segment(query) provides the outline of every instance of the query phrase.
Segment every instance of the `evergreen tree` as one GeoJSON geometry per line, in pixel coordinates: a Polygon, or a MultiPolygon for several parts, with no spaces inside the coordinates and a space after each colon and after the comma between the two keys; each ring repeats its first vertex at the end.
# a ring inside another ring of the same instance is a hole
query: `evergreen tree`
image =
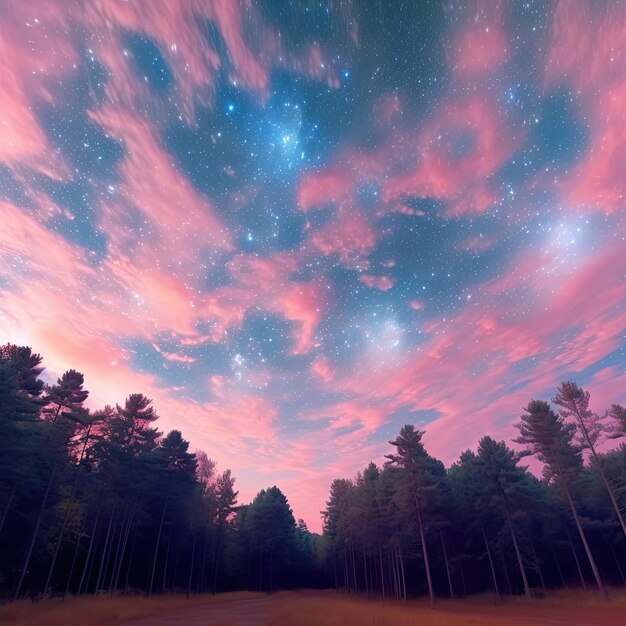
{"type": "Polygon", "coordinates": [[[626,524],[612,488],[608,482],[596,449],[598,441],[605,430],[602,417],[590,410],[589,405],[590,394],[582,389],[573,381],[569,381],[561,383],[553,402],[560,407],[560,415],[565,419],[573,419],[579,429],[581,446],[589,450],[595,463],[604,487],[608,494],[625,537],[626,537],[626,524]]]}
{"type": "Polygon", "coordinates": [[[525,596],[530,597],[530,589],[526,569],[519,544],[518,533],[515,529],[514,516],[523,512],[527,513],[529,508],[528,483],[525,470],[517,465],[515,453],[507,447],[504,442],[497,442],[489,436],[484,436],[479,443],[475,466],[477,474],[476,478],[481,490],[477,502],[477,507],[492,515],[496,512],[503,512],[506,525],[510,533],[523,583],[525,596]]]}
{"type": "Polygon", "coordinates": [[[234,490],[235,479],[232,475],[230,470],[227,470],[217,477],[214,487],[215,517],[216,532],[214,562],[214,573],[212,587],[212,592],[215,593],[217,588],[219,561],[220,561],[220,553],[225,534],[227,521],[234,511],[237,502],[238,492],[234,490]]]}
{"type": "Polygon", "coordinates": [[[613,422],[611,430],[611,434],[612,438],[620,438],[626,436],[626,408],[618,404],[612,404],[610,409],[607,412],[607,416],[612,419],[613,422]]]}
{"type": "Polygon", "coordinates": [[[579,515],[571,495],[572,483],[582,470],[582,460],[581,449],[575,445],[573,441],[576,429],[576,425],[565,423],[562,417],[556,415],[547,402],[538,400],[532,400],[516,425],[520,432],[520,436],[514,442],[527,446],[524,455],[535,455],[544,465],[544,475],[546,479],[556,481],[562,489],[566,497],[598,586],[603,595],[608,596],[582,526],[579,515]]]}
{"type": "Polygon", "coordinates": [[[438,462],[427,454],[422,442],[423,431],[417,430],[411,425],[404,425],[396,439],[390,442],[396,449],[396,453],[387,455],[390,465],[397,467],[401,470],[401,477],[398,495],[400,508],[416,516],[427,579],[428,588],[431,606],[435,600],[432,580],[432,576],[427,543],[426,539],[428,510],[435,497],[436,491],[439,485],[438,475],[441,475],[442,467],[438,462]]]}

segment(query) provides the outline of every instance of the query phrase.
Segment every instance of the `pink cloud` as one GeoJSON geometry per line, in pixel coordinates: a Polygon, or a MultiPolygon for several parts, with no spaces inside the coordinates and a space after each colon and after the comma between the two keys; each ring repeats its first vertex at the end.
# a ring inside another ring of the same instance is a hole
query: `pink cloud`
{"type": "MultiPolygon", "coordinates": [[[[439,417],[427,426],[429,449],[451,462],[469,441],[487,432],[508,437],[512,435],[512,424],[524,404],[533,396],[552,393],[563,378],[573,377],[619,348],[626,323],[626,285],[619,280],[621,247],[614,246],[605,250],[596,258],[590,258],[578,269],[550,280],[534,265],[528,265],[528,273],[522,270],[523,259],[513,259],[508,271],[515,279],[502,282],[497,291],[507,298],[496,299],[497,307],[486,308],[479,300],[467,304],[457,316],[433,325],[425,342],[405,353],[402,367],[369,364],[334,378],[330,385],[331,389],[354,395],[362,406],[384,406],[387,416],[399,410],[436,410],[439,417]],[[522,284],[529,290],[528,300],[535,303],[523,316],[519,316],[514,295],[522,284]],[[511,383],[520,387],[514,392],[510,391],[511,383]]],[[[609,370],[602,385],[605,390],[618,391],[619,370],[609,370]]],[[[344,423],[343,402],[337,408],[319,412],[320,416],[335,415],[339,423],[344,423]]],[[[619,398],[602,398],[605,404],[619,398]]],[[[495,296],[491,292],[487,297],[492,301],[495,296]]]]}
{"type": "Polygon", "coordinates": [[[325,382],[329,382],[333,377],[335,372],[328,358],[323,356],[315,360],[310,370],[317,376],[325,382]]]}
{"type": "Polygon", "coordinates": [[[626,185],[623,174],[626,163],[626,136],[624,112],[626,105],[626,54],[623,43],[626,38],[626,8],[618,3],[606,5],[592,2],[573,3],[562,1],[557,3],[552,20],[550,45],[546,66],[546,82],[549,86],[572,85],[580,93],[583,110],[589,120],[590,135],[588,152],[559,185],[567,203],[590,210],[611,213],[622,209],[626,195],[626,185]]]}
{"type": "Polygon", "coordinates": [[[339,213],[334,219],[311,235],[310,240],[311,246],[326,256],[338,255],[339,261],[345,268],[368,267],[367,257],[377,244],[378,234],[375,229],[363,215],[344,204],[340,208],[339,213]]]}
{"type": "Polygon", "coordinates": [[[72,72],[77,55],[67,35],[68,23],[64,11],[59,11],[56,1],[38,2],[36,9],[23,2],[6,2],[0,8],[0,16],[3,26],[0,30],[0,55],[3,60],[2,79],[0,83],[0,131],[2,138],[0,145],[0,160],[12,168],[27,167],[57,179],[67,176],[69,171],[61,154],[52,147],[34,112],[37,101],[56,104],[52,88],[56,80],[72,72]]]}
{"type": "Polygon", "coordinates": [[[131,106],[147,97],[148,92],[142,90],[124,48],[124,34],[130,31],[140,33],[155,41],[171,69],[176,88],[173,95],[177,100],[186,120],[193,122],[195,103],[212,104],[219,72],[225,68],[232,84],[252,92],[263,100],[269,95],[269,75],[274,68],[281,67],[324,82],[333,88],[338,87],[330,64],[319,46],[313,45],[298,53],[285,47],[279,35],[267,22],[254,5],[226,0],[212,0],[204,2],[188,2],[184,0],[156,0],[148,4],[141,2],[86,3],[80,20],[89,30],[102,36],[95,40],[96,54],[109,70],[112,78],[107,85],[107,93],[111,101],[131,106]],[[226,49],[226,54],[221,58],[214,41],[207,37],[206,26],[208,22],[213,24],[226,49]],[[246,34],[252,26],[255,31],[254,44],[246,34]]]}
{"type": "Polygon", "coordinates": [[[413,299],[409,301],[409,307],[412,309],[417,311],[425,308],[426,304],[423,300],[415,299],[413,299]]]}
{"type": "Polygon", "coordinates": [[[308,210],[321,207],[331,202],[339,202],[345,199],[350,195],[354,181],[347,170],[338,168],[336,169],[319,172],[310,172],[304,175],[300,181],[298,192],[298,206],[305,211],[308,210]]]}
{"type": "Polygon", "coordinates": [[[285,319],[297,323],[296,329],[293,333],[294,341],[293,354],[301,354],[309,351],[315,342],[315,332],[321,318],[324,300],[326,296],[324,283],[311,281],[306,283],[294,284],[291,288],[287,289],[274,300],[273,307],[284,315],[285,319]]]}
{"type": "Polygon", "coordinates": [[[157,344],[153,343],[154,349],[162,355],[166,360],[184,363],[195,363],[196,359],[183,354],[172,352],[168,352],[161,349],[157,344]]]}
{"type": "Polygon", "coordinates": [[[504,2],[483,2],[477,1],[469,4],[465,9],[467,17],[462,27],[453,39],[451,47],[452,51],[450,61],[453,71],[462,78],[475,79],[480,75],[492,72],[506,62],[509,56],[509,38],[504,25],[504,2]]]}
{"type": "Polygon", "coordinates": [[[202,309],[213,323],[212,341],[223,341],[230,329],[241,328],[248,310],[265,310],[281,316],[285,319],[295,323],[293,353],[300,354],[309,351],[315,342],[315,331],[321,319],[329,293],[328,286],[324,280],[293,282],[291,277],[299,265],[296,257],[288,254],[279,254],[269,257],[250,256],[241,254],[232,259],[227,265],[227,269],[234,283],[230,285],[216,289],[206,297],[202,309]]]}
{"type": "Polygon", "coordinates": [[[63,92],[54,88],[60,78],[73,80],[81,59],[78,48],[68,32],[85,32],[91,55],[106,68],[108,75],[104,87],[109,101],[129,110],[160,106],[132,63],[132,55],[126,47],[125,37],[130,32],[140,33],[154,41],[168,63],[176,88],[172,93],[187,122],[193,122],[195,104],[212,104],[217,76],[225,64],[232,83],[263,98],[267,98],[270,72],[277,66],[323,81],[332,89],[340,86],[333,72],[333,64],[326,61],[324,52],[315,44],[299,54],[283,46],[281,38],[252,5],[224,0],[189,2],[185,0],[155,0],[151,2],[105,2],[69,4],[60,0],[41,0],[35,8],[24,2],[8,0],[0,10],[3,27],[0,37],[0,53],[3,59],[3,79],[0,83],[0,127],[3,138],[0,148],[0,160],[12,168],[29,167],[59,180],[71,174],[60,153],[52,147],[34,112],[36,105],[41,101],[55,106],[63,92]],[[212,22],[227,48],[223,59],[206,33],[206,22],[212,22]],[[254,48],[245,35],[249,25],[254,25],[256,37],[254,48]]]}
{"type": "Polygon", "coordinates": [[[412,172],[391,178],[384,188],[384,198],[390,200],[403,196],[429,197],[449,201],[451,214],[457,216],[466,213],[482,213],[495,202],[495,196],[489,192],[485,181],[499,170],[511,156],[517,143],[494,104],[477,96],[468,99],[452,102],[440,109],[421,131],[417,141],[418,165],[412,172]],[[457,143],[466,143],[464,149],[457,143]]]}
{"type": "Polygon", "coordinates": [[[396,94],[387,94],[378,99],[374,106],[374,114],[376,121],[379,125],[384,127],[394,123],[402,116],[403,110],[403,104],[401,98],[396,94]]]}
{"type": "Polygon", "coordinates": [[[232,246],[229,233],[209,200],[194,189],[188,180],[172,163],[172,158],[163,148],[156,134],[156,129],[144,118],[119,108],[108,107],[91,112],[90,116],[109,134],[125,145],[126,157],[119,166],[121,182],[105,210],[106,229],[114,245],[124,244],[124,249],[137,241],[144,241],[142,234],[128,229],[127,216],[133,214],[128,204],[146,221],[144,229],[148,233],[154,233],[156,240],[151,247],[163,249],[164,244],[169,247],[175,263],[189,253],[195,261],[198,250],[204,246],[219,250],[230,250],[232,246]]]}
{"type": "Polygon", "coordinates": [[[97,274],[89,264],[87,255],[82,248],[53,233],[35,219],[13,205],[0,201],[0,221],[2,225],[0,229],[0,269],[14,287],[26,287],[30,281],[36,282],[40,277],[49,274],[56,276],[60,287],[74,288],[80,285],[82,276],[89,280],[94,280],[97,274]]]}
{"type": "Polygon", "coordinates": [[[395,278],[387,276],[379,276],[364,274],[359,276],[359,280],[368,287],[378,289],[382,291],[387,291],[391,289],[394,285],[396,281],[395,278]]]}
{"type": "Polygon", "coordinates": [[[494,237],[479,235],[477,236],[470,237],[461,241],[459,245],[460,249],[472,252],[478,253],[486,251],[490,249],[495,245],[496,241],[494,237]]]}

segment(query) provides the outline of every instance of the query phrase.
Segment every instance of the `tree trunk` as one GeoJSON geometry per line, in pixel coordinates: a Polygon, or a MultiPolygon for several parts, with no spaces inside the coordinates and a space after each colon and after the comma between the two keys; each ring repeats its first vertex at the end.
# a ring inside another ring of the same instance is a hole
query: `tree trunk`
{"type": "Polygon", "coordinates": [[[396,576],[396,572],[395,559],[393,549],[390,549],[390,558],[388,564],[388,569],[392,583],[395,598],[397,599],[399,595],[399,591],[398,580],[396,576]]]}
{"type": "Polygon", "coordinates": [[[138,528],[136,524],[133,534],[133,539],[131,547],[131,551],[129,557],[128,567],[127,567],[124,587],[124,591],[128,593],[131,568],[133,563],[133,559],[136,545],[137,534],[138,528]]]}
{"type": "Polygon", "coordinates": [[[164,594],[166,590],[167,586],[167,575],[168,571],[169,559],[173,530],[171,527],[168,536],[168,541],[166,551],[163,579],[161,589],[161,593],[164,594]]]}
{"type": "Polygon", "coordinates": [[[113,595],[114,590],[113,585],[114,584],[116,571],[124,536],[127,523],[126,518],[130,516],[130,504],[129,502],[120,521],[120,527],[117,542],[117,546],[115,551],[115,555],[113,559],[109,581],[109,589],[110,595],[113,595]]]}
{"type": "Polygon", "coordinates": [[[548,595],[547,594],[547,590],[543,576],[539,560],[537,556],[536,551],[532,542],[533,541],[529,541],[536,569],[539,577],[542,590],[544,596],[548,595]]]}
{"type": "Polygon", "coordinates": [[[273,592],[273,576],[274,572],[273,565],[273,539],[270,543],[270,553],[269,576],[269,590],[270,596],[273,592]]]}
{"type": "Polygon", "coordinates": [[[466,583],[466,579],[465,579],[463,566],[461,558],[457,556],[457,560],[459,567],[459,571],[461,579],[463,591],[463,598],[467,598],[468,595],[466,583]]]}
{"type": "Polygon", "coordinates": [[[428,553],[422,521],[420,509],[418,503],[417,511],[419,526],[420,537],[422,545],[425,566],[431,607],[433,607],[435,600],[432,581],[428,553]]]}
{"type": "MultiPolygon", "coordinates": [[[[96,566],[96,559],[100,545],[100,538],[101,537],[97,536],[94,543],[94,549],[92,555],[91,561],[89,564],[89,569],[88,569],[84,592],[88,594],[89,584],[93,577],[94,570],[96,566]]],[[[95,594],[95,587],[94,592],[95,594]]]]}
{"type": "MultiPolygon", "coordinates": [[[[87,429],[85,441],[82,447],[78,461],[76,475],[70,496],[70,500],[66,506],[62,525],[56,545],[52,561],[49,570],[45,586],[44,587],[44,593],[45,595],[48,591],[53,572],[64,535],[71,505],[71,501],[75,496],[83,460],[89,438],[89,435],[91,431],[92,423],[90,423],[87,429]]],[[[0,523],[0,531],[2,526],[0,523]]]]}
{"type": "Polygon", "coordinates": [[[403,598],[406,602],[407,597],[406,588],[405,572],[404,568],[403,557],[401,547],[398,541],[398,555],[400,564],[401,576],[402,584],[403,598]]]}
{"type": "Polygon", "coordinates": [[[566,531],[571,549],[579,575],[583,589],[586,590],[587,588],[586,582],[583,574],[579,559],[578,558],[572,538],[567,528],[566,531]]]}
{"type": "Polygon", "coordinates": [[[63,602],[68,593],[73,575],[76,563],[80,549],[80,544],[82,540],[82,536],[84,529],[86,525],[87,517],[87,507],[82,517],[81,526],[78,535],[70,569],[67,579],[65,590],[62,597],[63,602]]]}
{"type": "Polygon", "coordinates": [[[69,515],[70,506],[69,503],[65,510],[64,516],[61,529],[59,535],[55,548],[53,556],[48,572],[47,578],[44,587],[44,596],[48,593],[53,572],[56,562],[62,541],[64,535],[67,522],[69,515]]]}
{"type": "Polygon", "coordinates": [[[444,557],[446,570],[449,586],[450,598],[454,598],[454,594],[451,575],[447,554],[446,545],[444,539],[442,530],[440,530],[440,536],[443,549],[443,553],[444,557]]]}
{"type": "Polygon", "coordinates": [[[369,598],[369,588],[367,570],[367,563],[364,544],[362,547],[363,563],[364,583],[365,587],[365,591],[369,598]]]}
{"type": "MultiPolygon", "coordinates": [[[[203,544],[202,555],[201,570],[200,587],[202,591],[206,591],[208,587],[206,582],[207,574],[207,563],[208,541],[208,525],[204,529],[203,544]]],[[[238,577],[238,587],[240,580],[238,577]]]]}
{"type": "Polygon", "coordinates": [[[169,491],[168,489],[164,502],[157,535],[151,573],[150,582],[148,593],[149,597],[152,593],[153,587],[159,548],[163,525],[167,506],[169,497],[169,491]]]}
{"type": "Polygon", "coordinates": [[[504,510],[514,546],[515,551],[523,582],[525,595],[529,598],[531,597],[530,589],[521,553],[518,544],[516,535],[512,523],[506,500],[504,500],[504,510]]]}
{"type": "Polygon", "coordinates": [[[600,574],[583,530],[574,504],[569,490],[565,485],[564,489],[580,536],[593,572],[598,588],[606,600],[609,600],[609,595],[601,579],[600,574]]]}
{"type": "Polygon", "coordinates": [[[561,581],[562,586],[567,589],[568,587],[559,561],[553,549],[552,548],[551,552],[561,581]]]}
{"type": "Polygon", "coordinates": [[[216,591],[218,576],[219,560],[219,556],[221,545],[221,528],[218,527],[217,531],[218,530],[216,538],[216,543],[214,555],[214,567],[212,585],[212,594],[215,595],[216,591]]]}
{"type": "Polygon", "coordinates": [[[500,595],[494,564],[491,552],[487,538],[482,521],[480,523],[481,530],[487,553],[491,571],[494,585],[494,588],[497,595],[500,595]]]}
{"type": "Polygon", "coordinates": [[[197,537],[197,533],[194,533],[193,540],[191,560],[188,580],[186,597],[189,598],[191,590],[192,584],[193,572],[195,557],[196,543],[197,537]]]}
{"type": "Polygon", "coordinates": [[[102,501],[102,491],[99,495],[98,502],[94,524],[87,554],[85,559],[85,563],[83,569],[77,592],[80,596],[87,572],[97,530],[102,501]]]}
{"type": "Polygon", "coordinates": [[[3,527],[9,510],[14,496],[16,491],[16,486],[14,485],[11,491],[5,507],[3,513],[2,517],[0,521],[0,533],[3,527]]]}
{"type": "Polygon", "coordinates": [[[97,595],[99,591],[101,579],[104,583],[104,579],[102,577],[105,560],[108,556],[109,548],[109,539],[111,532],[113,522],[117,507],[117,500],[116,498],[112,509],[110,521],[108,527],[103,550],[101,558],[99,571],[95,589],[95,594],[97,595]]]}
{"type": "Polygon", "coordinates": [[[170,588],[173,589],[176,587],[177,576],[180,559],[180,549],[176,541],[175,543],[176,547],[175,555],[174,570],[172,576],[170,588]]]}
{"type": "Polygon", "coordinates": [[[513,595],[513,592],[511,583],[506,562],[503,556],[502,561],[505,576],[506,586],[507,584],[508,595],[513,595]]]}
{"type": "Polygon", "coordinates": [[[620,509],[619,505],[609,484],[594,445],[590,438],[588,430],[580,413],[577,406],[575,411],[579,424],[581,430],[586,440],[601,477],[602,481],[609,496],[616,515],[618,519],[624,535],[626,538],[626,523],[620,509]]]}
{"type": "Polygon", "coordinates": [[[22,568],[20,574],[14,595],[13,600],[19,599],[19,597],[27,570],[29,565],[33,550],[45,511],[45,505],[55,477],[57,469],[55,465],[52,471],[49,479],[47,485],[42,501],[29,547],[27,551],[26,557],[22,568]]]}
{"type": "Polygon", "coordinates": [[[356,570],[356,566],[354,552],[354,546],[352,540],[350,543],[351,554],[352,568],[352,569],[354,585],[354,589],[355,595],[357,592],[357,585],[356,570]]]}
{"type": "Polygon", "coordinates": [[[394,560],[393,558],[394,564],[394,571],[397,583],[397,597],[398,599],[402,597],[402,588],[401,583],[400,568],[396,546],[395,541],[392,545],[392,549],[394,560]]]}
{"type": "Polygon", "coordinates": [[[251,586],[251,579],[252,551],[252,542],[250,542],[249,545],[248,557],[247,566],[247,581],[246,590],[250,592],[251,586]]]}
{"type": "Polygon", "coordinates": [[[624,575],[623,571],[614,549],[611,545],[610,548],[611,552],[619,573],[623,585],[626,585],[626,579],[624,575]]]}
{"type": "Polygon", "coordinates": [[[380,572],[381,580],[381,585],[383,600],[385,599],[385,594],[384,573],[383,567],[382,552],[380,542],[378,543],[379,553],[380,572]]]}
{"type": "Polygon", "coordinates": [[[121,552],[117,566],[117,569],[113,586],[114,589],[117,589],[119,584],[119,579],[127,546],[134,517],[139,496],[138,494],[134,500],[132,508],[126,528],[122,547],[121,552]]]}

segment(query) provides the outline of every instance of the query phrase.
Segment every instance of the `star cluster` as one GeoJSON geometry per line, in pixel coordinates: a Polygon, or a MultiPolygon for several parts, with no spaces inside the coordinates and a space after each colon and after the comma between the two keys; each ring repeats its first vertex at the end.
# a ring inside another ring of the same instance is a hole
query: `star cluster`
{"type": "Polygon", "coordinates": [[[448,463],[484,433],[507,438],[521,406],[533,396],[547,396],[562,379],[573,377],[604,404],[626,400],[624,338],[626,324],[625,203],[626,8],[611,2],[300,2],[184,0],[78,2],[9,0],[0,7],[3,78],[0,84],[0,340],[30,344],[45,357],[50,377],[71,366],[84,372],[94,407],[140,390],[153,398],[164,428],[177,427],[237,476],[244,499],[278,481],[296,510],[315,529],[329,482],[382,457],[389,440],[406,421],[426,428],[428,449],[448,463]]]}

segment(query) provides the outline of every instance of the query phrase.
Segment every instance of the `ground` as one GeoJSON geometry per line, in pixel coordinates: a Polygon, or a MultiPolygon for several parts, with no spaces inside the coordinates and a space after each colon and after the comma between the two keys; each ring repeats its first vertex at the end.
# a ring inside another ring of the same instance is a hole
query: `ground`
{"type": "Polygon", "coordinates": [[[0,623],[16,626],[77,626],[107,624],[122,626],[503,626],[545,625],[550,626],[623,626],[626,612],[626,593],[622,591],[612,593],[612,601],[608,604],[595,594],[569,590],[554,593],[546,599],[529,601],[520,598],[497,601],[494,597],[482,596],[465,600],[441,600],[432,610],[424,600],[402,603],[352,597],[332,592],[293,592],[276,594],[272,596],[250,593],[223,594],[215,597],[195,596],[188,600],[184,596],[92,598],[71,599],[64,603],[57,600],[48,600],[37,603],[14,603],[0,608],[0,623]]]}

